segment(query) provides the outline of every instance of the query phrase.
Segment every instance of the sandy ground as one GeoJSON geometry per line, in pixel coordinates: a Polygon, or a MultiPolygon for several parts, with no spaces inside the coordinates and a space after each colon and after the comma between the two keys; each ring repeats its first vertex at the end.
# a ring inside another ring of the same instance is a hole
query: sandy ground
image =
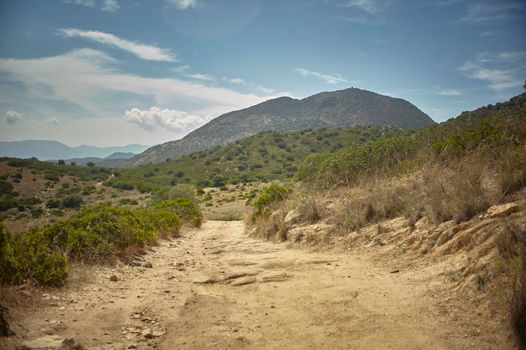
{"type": "Polygon", "coordinates": [[[377,265],[366,255],[315,252],[299,249],[290,249],[285,245],[251,239],[244,236],[244,223],[237,221],[207,221],[202,228],[188,231],[181,237],[163,242],[143,256],[143,262],[150,262],[152,267],[120,265],[112,267],[93,267],[82,276],[74,276],[68,287],[37,296],[42,301],[18,320],[15,329],[19,336],[9,338],[4,347],[13,348],[24,341],[50,334],[72,338],[86,349],[126,349],[130,348],[189,349],[464,349],[499,348],[478,343],[476,338],[467,337],[446,312],[439,312],[431,290],[436,283],[431,283],[424,272],[414,271],[395,272],[377,265]]]}

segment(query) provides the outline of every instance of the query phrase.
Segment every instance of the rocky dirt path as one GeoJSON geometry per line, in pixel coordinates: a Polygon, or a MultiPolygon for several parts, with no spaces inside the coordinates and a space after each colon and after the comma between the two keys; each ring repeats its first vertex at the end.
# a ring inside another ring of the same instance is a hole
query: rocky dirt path
{"type": "Polygon", "coordinates": [[[277,244],[246,238],[242,222],[207,221],[202,229],[189,231],[179,238],[163,242],[145,255],[142,266],[121,265],[109,268],[93,268],[88,281],[71,283],[69,287],[42,295],[43,303],[19,322],[25,340],[34,340],[46,335],[71,338],[87,349],[144,349],[154,347],[162,349],[440,349],[477,348],[477,344],[468,343],[463,334],[450,323],[446,314],[437,312],[429,291],[430,281],[423,276],[410,272],[395,273],[373,265],[367,256],[319,253],[287,248],[286,244],[277,244]]]}

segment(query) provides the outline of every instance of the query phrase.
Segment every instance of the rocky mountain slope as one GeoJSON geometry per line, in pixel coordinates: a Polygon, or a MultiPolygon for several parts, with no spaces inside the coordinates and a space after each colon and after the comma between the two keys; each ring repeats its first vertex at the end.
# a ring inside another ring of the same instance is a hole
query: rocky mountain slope
{"type": "Polygon", "coordinates": [[[382,95],[372,92],[355,88],[351,88],[343,90],[330,92],[324,92],[299,100],[288,97],[280,97],[245,109],[224,114],[213,120],[179,140],[169,142],[152,147],[128,162],[129,166],[160,162],[185,154],[232,142],[255,134],[264,131],[286,131],[365,125],[384,125],[412,129],[419,128],[435,124],[431,118],[407,101],[382,95]]]}

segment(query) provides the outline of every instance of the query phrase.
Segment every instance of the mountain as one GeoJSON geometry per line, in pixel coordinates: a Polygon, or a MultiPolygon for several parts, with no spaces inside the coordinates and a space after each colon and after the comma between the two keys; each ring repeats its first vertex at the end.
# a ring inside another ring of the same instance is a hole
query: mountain
{"type": "Polygon", "coordinates": [[[248,108],[223,114],[179,140],[169,142],[149,148],[144,152],[127,162],[127,166],[132,166],[154,162],[160,162],[186,154],[239,140],[263,131],[296,131],[308,129],[346,127],[362,125],[386,125],[400,128],[415,129],[431,125],[435,123],[429,116],[407,101],[355,88],[350,88],[344,90],[329,92],[323,92],[300,100],[287,97],[282,97],[270,100],[248,108]]]}
{"type": "MultiPolygon", "coordinates": [[[[135,144],[131,144],[126,146],[102,147],[83,145],[76,147],[70,147],[57,141],[43,140],[23,140],[25,141],[5,142],[0,142],[0,156],[23,158],[28,158],[35,157],[40,160],[67,159],[92,157],[99,158],[104,158],[116,153],[131,153],[138,154],[145,150],[150,146],[135,144]]],[[[124,156],[120,158],[130,158],[124,156]]]]}
{"type": "Polygon", "coordinates": [[[105,160],[120,159],[129,159],[133,158],[136,154],[137,153],[127,152],[116,152],[104,158],[105,160]]]}
{"type": "MultiPolygon", "coordinates": [[[[64,159],[66,164],[75,163],[76,165],[85,166],[89,163],[93,163],[98,166],[111,167],[122,167],[126,162],[128,160],[132,158],[137,155],[135,153],[127,152],[116,152],[104,158],[94,157],[88,157],[78,158],[64,159]]],[[[57,160],[52,160],[52,162],[57,162],[57,160]]]]}

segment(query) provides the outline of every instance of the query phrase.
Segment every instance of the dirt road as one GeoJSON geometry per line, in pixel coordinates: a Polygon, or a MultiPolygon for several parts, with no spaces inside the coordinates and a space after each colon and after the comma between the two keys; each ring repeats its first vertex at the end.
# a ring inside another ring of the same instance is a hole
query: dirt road
{"type": "Polygon", "coordinates": [[[429,281],[411,272],[392,273],[373,264],[366,256],[319,253],[287,248],[286,244],[277,244],[246,238],[242,222],[207,221],[202,229],[189,231],[181,238],[165,241],[144,256],[143,266],[98,267],[74,278],[69,287],[44,294],[42,305],[20,322],[24,329],[26,339],[34,339],[49,333],[72,338],[86,348],[107,349],[149,348],[170,349],[434,349],[471,348],[460,331],[448,322],[447,315],[437,313],[428,289],[429,281]]]}

